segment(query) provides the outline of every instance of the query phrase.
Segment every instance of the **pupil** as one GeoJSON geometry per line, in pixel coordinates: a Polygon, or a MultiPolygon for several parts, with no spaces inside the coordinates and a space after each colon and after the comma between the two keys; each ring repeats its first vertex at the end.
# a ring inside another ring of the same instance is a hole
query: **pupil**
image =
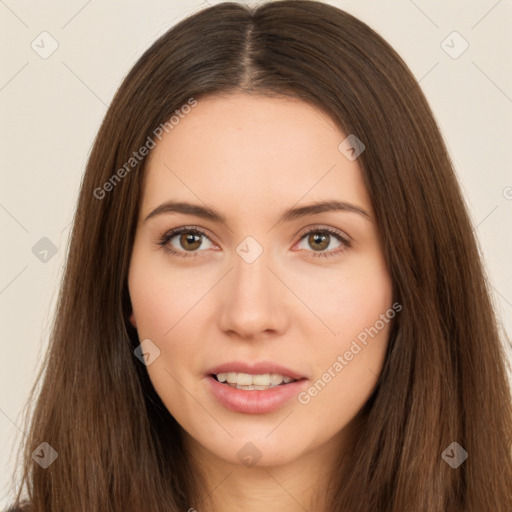
{"type": "Polygon", "coordinates": [[[180,242],[182,246],[182,247],[190,249],[196,249],[201,245],[201,241],[199,235],[193,233],[189,233],[187,234],[182,234],[180,242]],[[192,245],[192,247],[189,246],[192,245]]]}
{"type": "Polygon", "coordinates": [[[321,245],[320,249],[324,249],[329,246],[328,241],[328,236],[330,235],[317,233],[310,236],[310,242],[312,242],[312,245],[319,244],[321,245]]]}

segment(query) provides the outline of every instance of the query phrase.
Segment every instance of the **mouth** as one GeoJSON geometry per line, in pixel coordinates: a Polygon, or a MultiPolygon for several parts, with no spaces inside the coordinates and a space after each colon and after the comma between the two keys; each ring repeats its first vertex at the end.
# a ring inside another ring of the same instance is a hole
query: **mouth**
{"type": "Polygon", "coordinates": [[[308,377],[278,364],[267,361],[245,363],[241,361],[233,361],[209,369],[205,374],[207,387],[212,396],[224,407],[235,412],[247,414],[258,414],[271,413],[290,403],[308,385],[308,377]]]}
{"type": "Polygon", "coordinates": [[[289,376],[275,373],[255,374],[232,372],[222,372],[215,374],[210,374],[210,376],[218,382],[226,385],[232,388],[249,391],[256,390],[262,391],[285,385],[301,379],[294,379],[289,376]]]}

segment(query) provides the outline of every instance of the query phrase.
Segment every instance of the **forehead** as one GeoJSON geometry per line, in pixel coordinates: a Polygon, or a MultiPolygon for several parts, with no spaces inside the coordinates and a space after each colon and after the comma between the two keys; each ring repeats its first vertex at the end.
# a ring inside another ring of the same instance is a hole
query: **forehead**
{"type": "Polygon", "coordinates": [[[210,204],[232,204],[235,200],[247,210],[268,210],[270,201],[278,206],[293,204],[301,200],[320,200],[326,197],[351,200],[369,208],[369,201],[357,160],[351,162],[338,148],[346,136],[324,112],[298,99],[278,98],[234,94],[227,96],[213,96],[202,99],[165,134],[148,156],[143,194],[143,208],[147,209],[170,199],[198,199],[210,204]]]}

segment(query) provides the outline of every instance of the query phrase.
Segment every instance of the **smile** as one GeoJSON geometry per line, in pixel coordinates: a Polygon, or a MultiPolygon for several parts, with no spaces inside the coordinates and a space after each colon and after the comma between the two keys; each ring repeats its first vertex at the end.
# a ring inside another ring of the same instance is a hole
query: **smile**
{"type": "Polygon", "coordinates": [[[209,374],[206,379],[208,390],[220,405],[231,411],[246,414],[261,414],[273,412],[283,407],[297,397],[299,393],[307,388],[308,382],[306,378],[284,382],[284,376],[275,374],[268,374],[248,375],[252,379],[256,378],[256,382],[260,382],[274,375],[274,382],[278,382],[277,375],[281,383],[265,385],[253,384],[247,385],[239,384],[238,376],[242,375],[241,381],[245,383],[243,374],[235,373],[231,379],[237,382],[227,382],[229,372],[224,375],[220,374],[221,378],[227,378],[223,383],[218,380],[218,374],[209,374]]]}
{"type": "Polygon", "coordinates": [[[253,375],[246,373],[226,372],[212,375],[218,382],[223,383],[233,388],[245,390],[265,390],[296,381],[290,377],[275,373],[270,373],[253,375]]]}

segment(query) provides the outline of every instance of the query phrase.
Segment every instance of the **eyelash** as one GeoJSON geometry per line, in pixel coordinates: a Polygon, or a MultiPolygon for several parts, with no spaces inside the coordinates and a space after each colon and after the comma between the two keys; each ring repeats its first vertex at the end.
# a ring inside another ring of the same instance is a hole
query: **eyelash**
{"type": "MultiPolygon", "coordinates": [[[[177,251],[169,246],[169,241],[176,236],[185,233],[193,234],[209,238],[204,232],[194,227],[185,226],[170,231],[164,234],[159,241],[158,244],[167,253],[174,256],[185,257],[196,257],[196,253],[203,251],[177,251]]],[[[343,245],[335,250],[317,252],[319,251],[307,251],[309,252],[313,252],[312,257],[327,257],[337,255],[351,247],[351,242],[339,232],[330,228],[317,228],[315,227],[302,234],[299,241],[300,242],[308,236],[313,233],[329,234],[339,241],[343,245]]]]}

